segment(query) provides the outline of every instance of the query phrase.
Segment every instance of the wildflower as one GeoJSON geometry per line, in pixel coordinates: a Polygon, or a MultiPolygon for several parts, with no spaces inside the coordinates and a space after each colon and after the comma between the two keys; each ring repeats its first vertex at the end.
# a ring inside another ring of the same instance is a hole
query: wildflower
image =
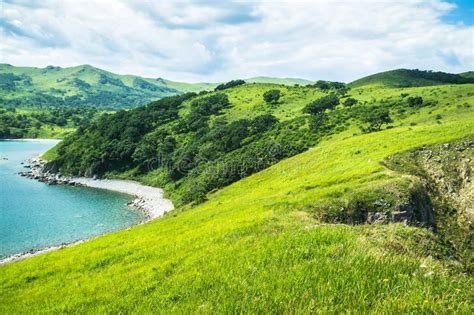
{"type": "Polygon", "coordinates": [[[382,279],[384,280],[382,281],[386,283],[390,281],[389,280],[388,278],[384,278],[386,279],[382,279]]]}
{"type": "Polygon", "coordinates": [[[429,277],[433,275],[435,273],[431,271],[426,273],[425,274],[424,276],[426,277],[429,277]]]}
{"type": "Polygon", "coordinates": [[[427,267],[423,262],[420,266],[421,269],[427,268],[427,267]]]}

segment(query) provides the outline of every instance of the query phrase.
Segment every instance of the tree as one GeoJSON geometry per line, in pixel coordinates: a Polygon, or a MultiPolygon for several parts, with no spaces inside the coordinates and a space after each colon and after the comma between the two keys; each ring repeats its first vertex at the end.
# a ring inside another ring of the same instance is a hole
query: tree
{"type": "Polygon", "coordinates": [[[316,131],[320,126],[324,124],[324,123],[327,119],[327,115],[323,112],[322,112],[315,115],[311,115],[310,119],[309,120],[309,128],[314,131],[316,131]]]}
{"type": "Polygon", "coordinates": [[[307,114],[315,115],[323,112],[328,109],[334,109],[336,105],[340,104],[339,103],[339,99],[333,94],[326,96],[319,99],[305,106],[303,110],[304,113],[309,113],[307,114]]]}
{"type": "Polygon", "coordinates": [[[280,90],[275,89],[267,91],[263,94],[264,101],[270,104],[275,104],[277,103],[281,96],[281,94],[280,90]]]}
{"type": "Polygon", "coordinates": [[[318,80],[314,85],[314,87],[319,88],[321,90],[326,91],[330,89],[331,87],[329,83],[329,82],[321,80],[318,80]]]}
{"type": "Polygon", "coordinates": [[[363,112],[362,121],[369,125],[365,128],[361,128],[365,132],[370,132],[377,131],[381,130],[382,125],[387,124],[393,122],[389,114],[389,110],[385,108],[378,108],[376,109],[363,112]]]}
{"type": "Polygon", "coordinates": [[[344,103],[344,106],[348,107],[352,107],[352,106],[357,104],[358,101],[356,99],[352,98],[347,98],[344,103]]]}
{"type": "Polygon", "coordinates": [[[266,114],[255,117],[252,122],[252,132],[255,133],[259,133],[264,132],[268,130],[275,124],[278,122],[278,119],[272,115],[268,114],[266,114]]]}
{"type": "Polygon", "coordinates": [[[409,106],[414,107],[420,107],[423,103],[423,98],[419,96],[415,96],[417,97],[410,97],[407,99],[409,106]]]}
{"type": "Polygon", "coordinates": [[[234,80],[218,85],[215,89],[215,91],[222,90],[230,88],[237,86],[242,85],[246,83],[244,80],[234,80]]]}

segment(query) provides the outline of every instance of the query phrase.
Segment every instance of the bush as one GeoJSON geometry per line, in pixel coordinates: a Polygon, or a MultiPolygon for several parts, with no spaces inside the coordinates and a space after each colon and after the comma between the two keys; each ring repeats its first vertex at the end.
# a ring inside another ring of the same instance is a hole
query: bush
{"type": "Polygon", "coordinates": [[[352,98],[347,98],[344,103],[344,106],[348,107],[352,107],[352,106],[357,104],[358,101],[356,99],[352,98]]]}
{"type": "Polygon", "coordinates": [[[264,101],[270,104],[276,104],[279,100],[281,96],[281,94],[280,90],[275,89],[267,91],[263,94],[264,101]]]}
{"type": "Polygon", "coordinates": [[[409,106],[414,107],[419,107],[423,105],[423,98],[419,96],[415,96],[417,97],[409,97],[407,100],[409,106]]]}

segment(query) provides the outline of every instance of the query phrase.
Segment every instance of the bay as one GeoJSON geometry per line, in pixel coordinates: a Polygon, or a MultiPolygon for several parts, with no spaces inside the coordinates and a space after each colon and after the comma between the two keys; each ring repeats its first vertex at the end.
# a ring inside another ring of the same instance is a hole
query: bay
{"type": "Polygon", "coordinates": [[[59,185],[50,185],[22,177],[17,173],[25,170],[21,163],[46,151],[58,142],[50,140],[14,140],[10,141],[0,141],[0,257],[16,254],[31,250],[35,250],[86,239],[112,231],[125,228],[138,223],[144,219],[143,214],[130,208],[126,205],[133,197],[128,195],[105,190],[83,187],[75,187],[59,185]]]}

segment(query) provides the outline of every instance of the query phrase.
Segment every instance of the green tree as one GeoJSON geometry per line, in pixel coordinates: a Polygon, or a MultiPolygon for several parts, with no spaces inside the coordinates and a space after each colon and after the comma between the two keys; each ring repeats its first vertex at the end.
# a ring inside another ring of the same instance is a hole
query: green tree
{"type": "Polygon", "coordinates": [[[215,89],[215,91],[228,89],[234,87],[245,84],[246,82],[243,80],[234,80],[218,85],[215,89]]]}
{"type": "Polygon", "coordinates": [[[365,111],[362,115],[362,121],[368,126],[361,129],[365,132],[370,132],[377,131],[381,130],[382,126],[389,123],[393,122],[390,116],[388,108],[379,108],[365,111]]]}
{"type": "Polygon", "coordinates": [[[357,104],[359,102],[356,99],[352,98],[347,98],[344,103],[344,106],[348,107],[352,107],[352,106],[357,104]]]}
{"type": "Polygon", "coordinates": [[[267,91],[263,94],[264,101],[270,104],[276,104],[279,100],[281,96],[281,94],[280,90],[274,89],[267,91]]]}
{"type": "Polygon", "coordinates": [[[409,106],[414,107],[419,107],[423,105],[423,98],[419,96],[415,96],[417,97],[410,97],[407,99],[409,106]]]}
{"type": "Polygon", "coordinates": [[[335,106],[339,104],[339,100],[337,96],[333,94],[331,94],[314,101],[304,107],[303,112],[306,113],[313,115],[318,115],[316,114],[322,113],[326,110],[335,108],[335,106]]]}
{"type": "Polygon", "coordinates": [[[321,80],[318,80],[314,85],[314,87],[318,88],[323,91],[326,91],[330,89],[331,88],[331,84],[330,86],[329,82],[321,80]]]}

